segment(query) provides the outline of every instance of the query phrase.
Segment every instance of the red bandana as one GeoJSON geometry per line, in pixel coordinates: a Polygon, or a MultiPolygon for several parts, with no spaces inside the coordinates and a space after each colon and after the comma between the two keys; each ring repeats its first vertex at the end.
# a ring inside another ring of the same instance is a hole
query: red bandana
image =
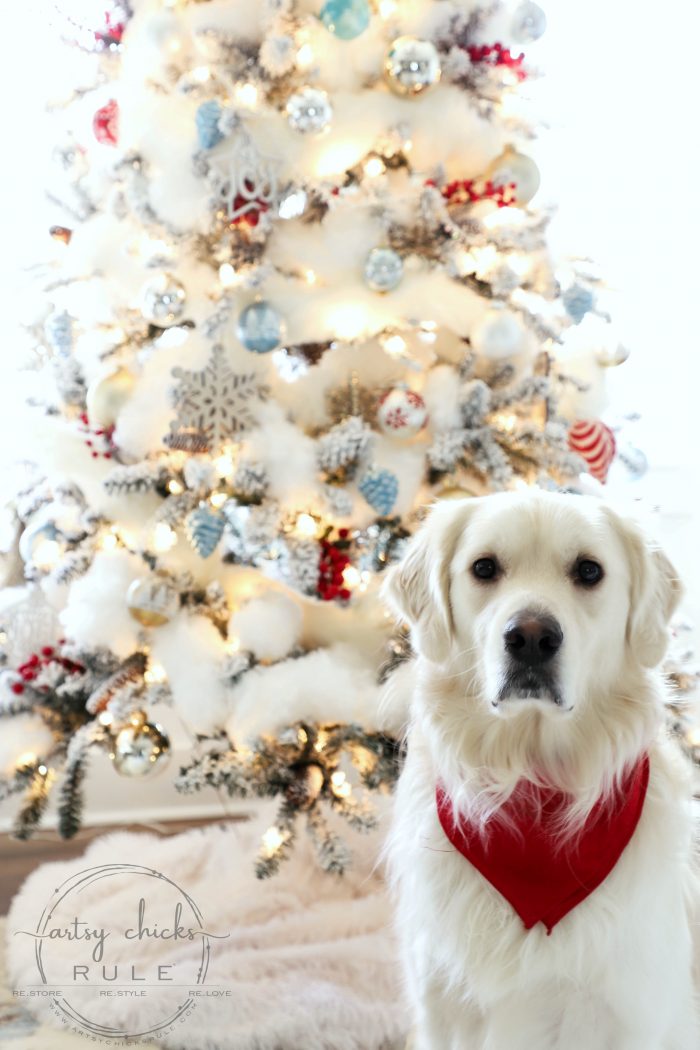
{"type": "Polygon", "coordinates": [[[581,831],[568,846],[558,848],[556,820],[567,800],[564,794],[527,785],[527,793],[519,792],[504,805],[505,814],[511,823],[495,821],[485,838],[464,818],[455,825],[451,802],[439,786],[436,793],[438,816],[443,830],[452,844],[494,887],[512,905],[528,930],[541,920],[549,933],[562,918],[595,890],[612,871],[635,831],[642,811],[649,781],[649,758],[644,754],[622,782],[613,803],[601,800],[594,806],[581,831]]]}

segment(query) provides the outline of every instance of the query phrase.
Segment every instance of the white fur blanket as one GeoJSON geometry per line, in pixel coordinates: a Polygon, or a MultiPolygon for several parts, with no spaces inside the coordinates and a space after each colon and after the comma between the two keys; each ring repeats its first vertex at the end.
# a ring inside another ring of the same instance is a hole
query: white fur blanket
{"type": "MultiPolygon", "coordinates": [[[[351,874],[338,878],[319,871],[303,830],[292,858],[271,881],[261,882],[254,877],[253,860],[261,833],[270,821],[264,817],[251,823],[210,826],[165,839],[150,834],[112,833],[94,841],[80,860],[44,865],[31,874],[13,902],[7,921],[7,961],[9,986],[19,988],[38,983],[33,940],[13,934],[16,929],[35,929],[40,912],[56,887],[79,870],[95,865],[133,863],[155,868],[174,879],[200,905],[208,930],[230,930],[230,938],[215,943],[211,966],[212,982],[231,988],[229,999],[201,1004],[179,1034],[162,1037],[162,1045],[175,1050],[275,1050],[398,1050],[405,1044],[405,1013],[400,1003],[394,947],[389,930],[390,912],[380,876],[375,869],[378,837],[352,836],[355,863],[351,874]]],[[[9,1047],[85,1047],[85,1036],[55,1033],[49,1012],[24,1000],[19,1008],[16,1001],[4,1035],[9,1047]],[[32,1034],[26,1026],[28,1009],[43,1026],[32,1034]]],[[[168,957],[162,942],[146,942],[144,949],[159,961],[168,957]]],[[[104,901],[114,916],[125,903],[116,891],[104,901]]],[[[127,1000],[119,1006],[126,1021],[137,1008],[127,1000]]],[[[106,890],[95,882],[84,892],[97,897],[106,890]]]]}

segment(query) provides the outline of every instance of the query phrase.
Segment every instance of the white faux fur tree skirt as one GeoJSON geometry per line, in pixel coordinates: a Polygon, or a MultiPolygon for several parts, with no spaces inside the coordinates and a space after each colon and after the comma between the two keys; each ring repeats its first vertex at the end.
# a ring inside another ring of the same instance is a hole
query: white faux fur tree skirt
{"type": "MultiPolygon", "coordinates": [[[[80,869],[111,863],[146,865],[172,877],[200,905],[208,930],[230,930],[229,938],[215,943],[207,982],[232,989],[229,998],[201,1003],[179,1033],[158,1040],[171,1050],[334,1050],[399,1050],[405,1045],[405,1013],[400,1000],[388,901],[375,866],[379,837],[352,836],[355,863],[351,873],[341,878],[320,872],[303,831],[291,859],[272,880],[261,882],[254,877],[253,860],[261,832],[271,821],[265,816],[251,823],[210,826],[166,839],[147,834],[113,833],[94,841],[77,861],[44,864],[29,877],[13,902],[7,921],[7,984],[18,989],[38,982],[33,940],[13,935],[15,930],[34,929],[40,912],[56,887],[80,869]]],[[[86,1046],[86,1036],[55,1032],[49,1012],[26,1001],[9,1000],[6,989],[0,1003],[0,1044],[24,1050],[86,1046]]],[[[103,900],[114,916],[124,904],[117,891],[103,900]]],[[[160,941],[145,945],[158,962],[168,956],[160,941]]],[[[94,895],[106,894],[99,881],[83,892],[94,895]]],[[[136,1007],[127,1001],[121,1006],[127,1023],[136,1007]]]]}

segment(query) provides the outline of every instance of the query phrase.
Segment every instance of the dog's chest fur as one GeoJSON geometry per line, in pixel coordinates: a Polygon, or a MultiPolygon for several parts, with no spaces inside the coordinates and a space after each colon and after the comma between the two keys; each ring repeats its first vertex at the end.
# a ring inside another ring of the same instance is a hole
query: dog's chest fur
{"type": "Polygon", "coordinates": [[[479,1032],[478,1041],[458,1043],[454,1046],[547,1050],[568,1045],[574,1050],[607,1048],[606,1018],[610,1018],[610,1033],[619,1033],[619,1015],[633,1014],[639,1021],[639,1033],[646,1033],[638,1049],[683,1050],[698,1046],[690,980],[692,950],[687,903],[692,892],[690,815],[682,802],[682,790],[672,757],[661,745],[652,752],[650,785],[642,817],[630,844],[605,882],[547,934],[541,923],[528,932],[509,904],[451,845],[438,822],[435,801],[436,775],[425,744],[414,735],[398,790],[395,822],[390,847],[390,864],[398,895],[398,926],[409,961],[410,994],[443,995],[442,1011],[454,1012],[456,1031],[461,1024],[479,1032]],[[597,1034],[594,1042],[585,1043],[584,1029],[590,1031],[591,1015],[596,1017],[597,1034]]]}

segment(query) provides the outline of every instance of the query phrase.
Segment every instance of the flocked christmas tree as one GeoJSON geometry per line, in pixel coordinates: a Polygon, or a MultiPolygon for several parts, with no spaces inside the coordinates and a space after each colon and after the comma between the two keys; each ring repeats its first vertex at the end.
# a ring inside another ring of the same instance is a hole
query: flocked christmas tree
{"type": "Polygon", "coordinates": [[[550,214],[536,206],[539,172],[531,156],[527,95],[546,15],[532,0],[139,0],[110,8],[98,26],[71,25],[71,45],[90,54],[92,74],[62,111],[56,237],[63,252],[45,291],[45,314],[32,333],[51,389],[36,401],[35,472],[14,506],[26,590],[4,615],[6,667],[1,681],[3,794],[24,792],[16,828],[24,836],[35,827],[55,785],[63,834],[77,830],[90,749],[108,749],[117,773],[142,777],[166,764],[170,743],[158,723],[158,705],[172,704],[196,739],[190,764],[175,774],[183,792],[214,784],[240,796],[279,795],[279,817],[261,842],[259,873],[272,873],[291,846],[301,814],[328,869],[343,870],[348,854],[323,814],[328,806],[362,829],[374,820],[369,792],[390,787],[398,767],[397,726],[382,724],[377,702],[382,682],[408,650],[377,598],[382,573],[397,557],[430,502],[530,484],[577,490],[584,470],[603,483],[615,451],[615,437],[597,415],[603,371],[626,356],[605,336],[599,284],[589,267],[553,264],[545,242],[550,214]]]}

